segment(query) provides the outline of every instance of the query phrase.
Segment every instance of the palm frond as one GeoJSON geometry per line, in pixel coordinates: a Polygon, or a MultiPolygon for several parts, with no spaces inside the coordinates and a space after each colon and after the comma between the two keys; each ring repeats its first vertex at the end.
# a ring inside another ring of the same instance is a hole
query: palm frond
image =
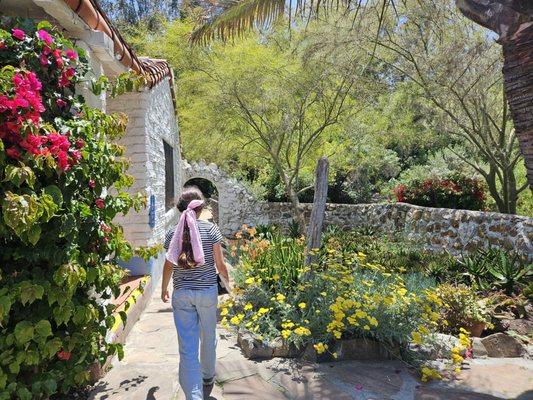
{"type": "Polygon", "coordinates": [[[284,13],[285,7],[285,0],[239,0],[229,2],[224,6],[224,10],[217,16],[192,32],[190,40],[194,44],[200,43],[204,44],[217,38],[225,40],[239,35],[255,26],[267,26],[284,13]]]}
{"type": "MultiPolygon", "coordinates": [[[[297,14],[308,19],[315,18],[323,9],[326,14],[328,10],[340,10],[353,11],[357,14],[362,5],[369,4],[371,0],[230,0],[222,6],[222,12],[193,32],[190,39],[193,44],[204,44],[217,38],[225,40],[238,36],[254,27],[267,26],[283,15],[287,8],[289,18],[289,29],[292,15],[297,14]]],[[[394,0],[379,0],[386,4],[394,0]]]]}

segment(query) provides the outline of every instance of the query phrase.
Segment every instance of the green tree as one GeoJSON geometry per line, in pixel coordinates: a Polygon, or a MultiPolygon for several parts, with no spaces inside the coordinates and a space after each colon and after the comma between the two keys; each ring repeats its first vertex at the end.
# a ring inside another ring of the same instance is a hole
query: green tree
{"type": "Polygon", "coordinates": [[[519,194],[528,188],[528,184],[518,185],[516,173],[517,164],[523,160],[504,94],[501,72],[502,60],[500,51],[485,31],[462,17],[450,2],[429,2],[424,4],[409,2],[396,9],[403,18],[391,17],[378,41],[380,48],[377,56],[398,70],[400,74],[419,86],[423,95],[439,111],[441,118],[439,129],[458,140],[468,149],[469,155],[455,154],[484,178],[500,212],[515,213],[519,194]]]}

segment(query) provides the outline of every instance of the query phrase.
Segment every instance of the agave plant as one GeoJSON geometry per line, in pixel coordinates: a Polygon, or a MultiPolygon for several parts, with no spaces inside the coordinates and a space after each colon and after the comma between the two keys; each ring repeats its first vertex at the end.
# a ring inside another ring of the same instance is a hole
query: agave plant
{"type": "Polygon", "coordinates": [[[490,249],[489,252],[491,261],[488,266],[488,272],[493,279],[495,285],[504,289],[507,295],[511,295],[518,286],[528,283],[533,275],[533,264],[526,264],[522,263],[519,256],[499,249],[490,249]]]}

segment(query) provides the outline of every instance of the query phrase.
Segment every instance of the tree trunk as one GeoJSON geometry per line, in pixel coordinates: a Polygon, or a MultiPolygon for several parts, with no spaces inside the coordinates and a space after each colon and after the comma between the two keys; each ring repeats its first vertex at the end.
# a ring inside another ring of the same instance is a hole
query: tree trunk
{"type": "Polygon", "coordinates": [[[526,0],[456,0],[457,6],[466,17],[500,35],[498,42],[502,45],[504,60],[503,74],[504,78],[504,86],[521,151],[524,156],[529,186],[533,189],[533,2],[526,0]]]}
{"type": "Polygon", "coordinates": [[[323,224],[327,198],[328,186],[328,175],[329,163],[327,157],[324,157],[318,160],[316,169],[315,192],[314,191],[313,207],[307,232],[307,245],[305,263],[307,266],[316,260],[316,255],[313,254],[312,250],[320,248],[323,224]]]}
{"type": "Polygon", "coordinates": [[[295,189],[290,179],[285,172],[281,170],[282,171],[277,171],[280,173],[284,183],[285,191],[286,195],[288,196],[291,203],[291,207],[293,212],[293,217],[298,223],[300,230],[303,230],[305,226],[305,219],[299,201],[298,194],[295,189]]]}
{"type": "Polygon", "coordinates": [[[504,85],[509,105],[521,151],[524,157],[527,170],[527,176],[530,187],[533,187],[533,21],[527,26],[525,26],[509,40],[503,43],[504,67],[503,66],[504,85]]]}

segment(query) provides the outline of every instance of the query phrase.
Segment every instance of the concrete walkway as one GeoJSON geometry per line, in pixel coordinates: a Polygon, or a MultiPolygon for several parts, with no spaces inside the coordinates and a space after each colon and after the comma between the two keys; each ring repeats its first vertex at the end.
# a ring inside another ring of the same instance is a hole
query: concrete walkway
{"type": "MultiPolygon", "coordinates": [[[[258,362],[245,359],[236,345],[236,336],[220,328],[219,335],[217,374],[217,384],[208,400],[387,400],[479,400],[502,399],[533,400],[533,361],[521,359],[498,359],[474,360],[466,367],[458,381],[421,384],[402,362],[341,362],[317,364],[285,359],[276,359],[258,362]]],[[[170,306],[161,302],[159,289],[153,296],[145,311],[126,340],[125,357],[121,362],[113,360],[113,367],[103,379],[97,383],[91,395],[90,400],[181,400],[186,399],[178,386],[178,345],[170,306]]]]}

